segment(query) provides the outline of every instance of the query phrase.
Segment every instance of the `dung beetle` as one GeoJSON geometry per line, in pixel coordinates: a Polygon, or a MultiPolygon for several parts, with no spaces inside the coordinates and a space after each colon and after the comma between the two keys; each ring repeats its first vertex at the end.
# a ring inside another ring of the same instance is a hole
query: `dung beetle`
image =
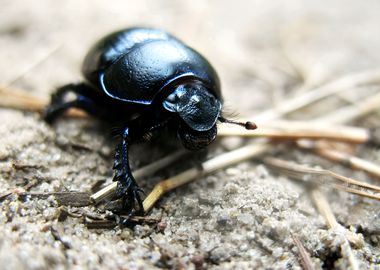
{"type": "Polygon", "coordinates": [[[221,116],[222,106],[222,99],[219,79],[215,70],[203,56],[173,36],[159,29],[145,28],[128,28],[108,35],[97,42],[90,50],[84,60],[82,70],[85,81],[80,83],[65,85],[57,89],[51,98],[51,103],[46,109],[44,115],[45,120],[50,123],[66,110],[73,107],[79,108],[94,116],[122,127],[120,134],[122,138],[116,149],[113,168],[114,172],[113,180],[118,182],[116,196],[124,199],[124,207],[129,207],[134,214],[143,213],[143,207],[140,195],[141,191],[131,173],[128,156],[129,146],[135,142],[148,140],[165,128],[175,132],[185,148],[192,150],[202,149],[211,143],[216,138],[217,132],[216,121],[227,122],[243,125],[246,129],[254,129],[254,123],[238,123],[227,119],[221,116]],[[74,94],[75,98],[68,99],[69,95],[74,94]]]}

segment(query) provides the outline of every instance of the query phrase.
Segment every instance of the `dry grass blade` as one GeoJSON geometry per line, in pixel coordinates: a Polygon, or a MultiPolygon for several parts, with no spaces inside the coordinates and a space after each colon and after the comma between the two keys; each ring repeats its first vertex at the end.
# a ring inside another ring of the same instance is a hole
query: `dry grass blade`
{"type": "Polygon", "coordinates": [[[202,169],[194,168],[185,171],[175,176],[161,182],[156,185],[152,191],[143,202],[144,210],[146,212],[150,211],[156,202],[160,199],[162,195],[182,185],[186,184],[190,182],[198,176],[208,174],[217,170],[248,159],[263,153],[268,146],[265,144],[258,144],[256,145],[249,145],[227,153],[222,154],[218,156],[208,160],[202,163],[202,169]]]}
{"type": "Polygon", "coordinates": [[[314,202],[317,207],[317,208],[321,214],[325,219],[329,228],[337,228],[340,226],[335,217],[332,211],[328,202],[325,197],[320,191],[320,190],[316,188],[311,191],[311,194],[314,202]]]}
{"type": "Polygon", "coordinates": [[[280,159],[276,158],[272,158],[268,157],[263,161],[268,165],[273,168],[280,171],[285,174],[299,180],[305,181],[318,184],[327,184],[331,185],[335,188],[343,190],[347,192],[355,194],[380,201],[380,187],[366,183],[350,178],[341,175],[336,173],[329,170],[314,168],[308,166],[297,164],[280,159]]]}
{"type": "Polygon", "coordinates": [[[266,124],[259,124],[259,129],[255,130],[255,132],[249,132],[246,130],[240,128],[223,126],[219,129],[218,134],[220,136],[236,136],[252,138],[261,137],[282,140],[296,140],[303,139],[322,140],[320,139],[358,144],[367,143],[373,141],[371,135],[372,133],[368,130],[363,128],[340,125],[340,126],[323,123],[291,121],[275,121],[270,123],[270,125],[266,124]]]}
{"type": "Polygon", "coordinates": [[[15,77],[8,81],[7,86],[9,86],[11,85],[27,74],[35,68],[40,65],[47,60],[62,47],[62,44],[59,44],[45,51],[44,54],[40,56],[40,58],[33,62],[28,66],[21,72],[15,76],[15,77]]]}
{"type": "Polygon", "coordinates": [[[276,108],[267,111],[255,117],[251,117],[257,120],[267,120],[279,118],[291,112],[293,112],[317,101],[332,95],[336,94],[345,90],[354,88],[358,86],[362,86],[367,84],[380,83],[380,70],[369,70],[363,72],[352,74],[347,75],[334,81],[320,87],[318,87],[302,95],[296,97],[290,98],[286,101],[282,103],[276,108]]]}
{"type": "Polygon", "coordinates": [[[323,157],[335,162],[351,167],[352,169],[359,170],[363,171],[369,174],[380,178],[380,166],[376,164],[371,162],[344,152],[334,149],[327,149],[323,147],[319,147],[314,144],[310,144],[306,147],[301,144],[296,144],[302,148],[314,151],[314,152],[323,157]]]}
{"type": "Polygon", "coordinates": [[[34,111],[41,112],[48,103],[48,99],[37,97],[33,95],[28,94],[24,91],[13,88],[11,89],[4,86],[0,86],[0,106],[3,107],[16,109],[30,111],[34,111]]]}
{"type": "Polygon", "coordinates": [[[378,110],[380,101],[380,92],[368,97],[362,101],[355,103],[355,104],[340,108],[336,110],[328,115],[324,117],[317,119],[322,122],[339,123],[343,123],[367,114],[373,111],[378,110]]]}
{"type": "Polygon", "coordinates": [[[348,230],[338,223],[326,198],[322,192],[317,188],[316,188],[311,191],[311,196],[320,214],[324,217],[327,222],[328,227],[340,232],[343,232],[344,235],[350,243],[357,247],[362,247],[364,243],[363,244],[363,239],[353,232],[348,230]]]}
{"type": "Polygon", "coordinates": [[[300,240],[294,235],[292,235],[293,240],[297,247],[299,251],[299,258],[300,264],[304,270],[311,270],[315,269],[311,260],[310,254],[308,253],[300,240]]]}
{"type": "Polygon", "coordinates": [[[348,233],[346,229],[337,222],[328,202],[324,195],[317,189],[314,189],[311,194],[314,202],[316,205],[319,211],[323,216],[327,222],[329,227],[334,230],[339,234],[337,235],[342,235],[343,239],[343,243],[341,244],[341,248],[342,256],[346,258],[350,264],[352,269],[357,270],[359,269],[358,264],[350,246],[349,242],[357,246],[362,246],[362,241],[356,234],[352,233],[348,233]]]}
{"type": "MultiPolygon", "coordinates": [[[[35,96],[28,93],[24,90],[14,88],[10,88],[5,86],[0,86],[0,107],[16,109],[26,111],[39,112],[40,114],[49,103],[49,99],[35,96]]],[[[87,116],[87,114],[79,109],[71,108],[65,114],[66,116],[78,118],[82,118],[87,116]]]]}

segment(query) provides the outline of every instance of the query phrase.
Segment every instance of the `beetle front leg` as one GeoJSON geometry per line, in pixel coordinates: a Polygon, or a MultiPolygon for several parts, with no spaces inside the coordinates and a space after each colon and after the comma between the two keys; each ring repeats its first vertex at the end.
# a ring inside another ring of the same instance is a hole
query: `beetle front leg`
{"type": "Polygon", "coordinates": [[[123,207],[131,209],[130,215],[138,214],[142,215],[144,212],[142,201],[139,193],[142,192],[132,174],[129,164],[128,149],[131,143],[130,128],[126,127],[123,133],[123,138],[121,142],[118,146],[116,150],[115,156],[114,167],[113,167],[115,171],[114,180],[118,182],[117,184],[116,197],[123,199],[123,207]],[[138,207],[136,209],[136,202],[138,207]]]}

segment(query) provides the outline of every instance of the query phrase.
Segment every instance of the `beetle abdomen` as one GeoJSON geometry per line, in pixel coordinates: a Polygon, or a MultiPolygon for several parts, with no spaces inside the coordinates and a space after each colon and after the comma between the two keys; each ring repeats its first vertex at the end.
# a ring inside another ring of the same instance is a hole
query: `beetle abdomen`
{"type": "Polygon", "coordinates": [[[83,62],[82,71],[86,79],[94,85],[98,85],[99,81],[99,77],[98,74],[108,67],[119,58],[127,53],[135,46],[149,40],[163,40],[176,39],[167,33],[157,29],[143,28],[130,28],[119,31],[110,34],[100,40],[90,49],[83,62]]]}
{"type": "Polygon", "coordinates": [[[151,104],[155,97],[171,84],[178,84],[184,81],[201,81],[210,88],[217,85],[214,79],[216,74],[208,62],[196,52],[180,43],[172,40],[168,41],[162,40],[153,40],[144,42],[119,59],[105,71],[102,82],[103,90],[110,96],[114,98],[136,103],[147,104],[151,104]]]}
{"type": "Polygon", "coordinates": [[[85,59],[83,67],[83,72],[87,80],[112,98],[126,102],[149,105],[154,101],[154,99],[172,84],[178,84],[184,81],[199,81],[203,83],[206,88],[217,97],[220,98],[220,88],[218,76],[215,71],[205,58],[197,52],[190,48],[174,37],[161,30],[142,28],[132,28],[109,35],[98,42],[90,51],[85,59]]]}

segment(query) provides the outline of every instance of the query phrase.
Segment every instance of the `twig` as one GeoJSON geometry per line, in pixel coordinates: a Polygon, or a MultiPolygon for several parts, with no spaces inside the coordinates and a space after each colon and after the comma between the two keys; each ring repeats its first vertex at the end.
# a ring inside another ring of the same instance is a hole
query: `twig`
{"type": "Polygon", "coordinates": [[[115,221],[111,220],[103,219],[105,220],[93,220],[86,218],[85,218],[84,222],[87,228],[90,229],[111,229],[118,225],[117,224],[115,221]]]}
{"type": "Polygon", "coordinates": [[[85,192],[67,191],[69,192],[24,192],[17,194],[22,197],[26,196],[35,197],[42,199],[45,199],[51,196],[54,196],[57,201],[60,205],[79,207],[86,206],[90,205],[90,197],[89,193],[85,192]]]}
{"type": "MultiPolygon", "coordinates": [[[[114,227],[118,225],[117,221],[112,219],[104,218],[95,220],[85,214],[84,213],[85,218],[84,222],[89,229],[109,229],[114,227]]],[[[157,224],[159,223],[161,219],[144,216],[131,216],[133,217],[128,217],[128,220],[133,223],[146,224],[157,224]]],[[[122,216],[121,216],[123,218],[127,218],[122,216]]]]}
{"type": "Polygon", "coordinates": [[[318,168],[313,168],[308,166],[302,165],[276,158],[269,157],[264,159],[265,164],[295,179],[305,181],[309,181],[313,183],[322,184],[329,184],[333,187],[351,193],[380,201],[380,187],[359,181],[336,173],[329,170],[322,169],[318,168]]]}
{"type": "Polygon", "coordinates": [[[50,231],[55,240],[61,243],[65,249],[71,249],[72,247],[71,243],[67,241],[63,240],[58,231],[55,227],[51,226],[50,229],[50,231]]]}
{"type": "Polygon", "coordinates": [[[11,195],[14,193],[10,191],[6,191],[8,192],[5,192],[1,194],[0,195],[0,202],[2,202],[11,195]]]}

